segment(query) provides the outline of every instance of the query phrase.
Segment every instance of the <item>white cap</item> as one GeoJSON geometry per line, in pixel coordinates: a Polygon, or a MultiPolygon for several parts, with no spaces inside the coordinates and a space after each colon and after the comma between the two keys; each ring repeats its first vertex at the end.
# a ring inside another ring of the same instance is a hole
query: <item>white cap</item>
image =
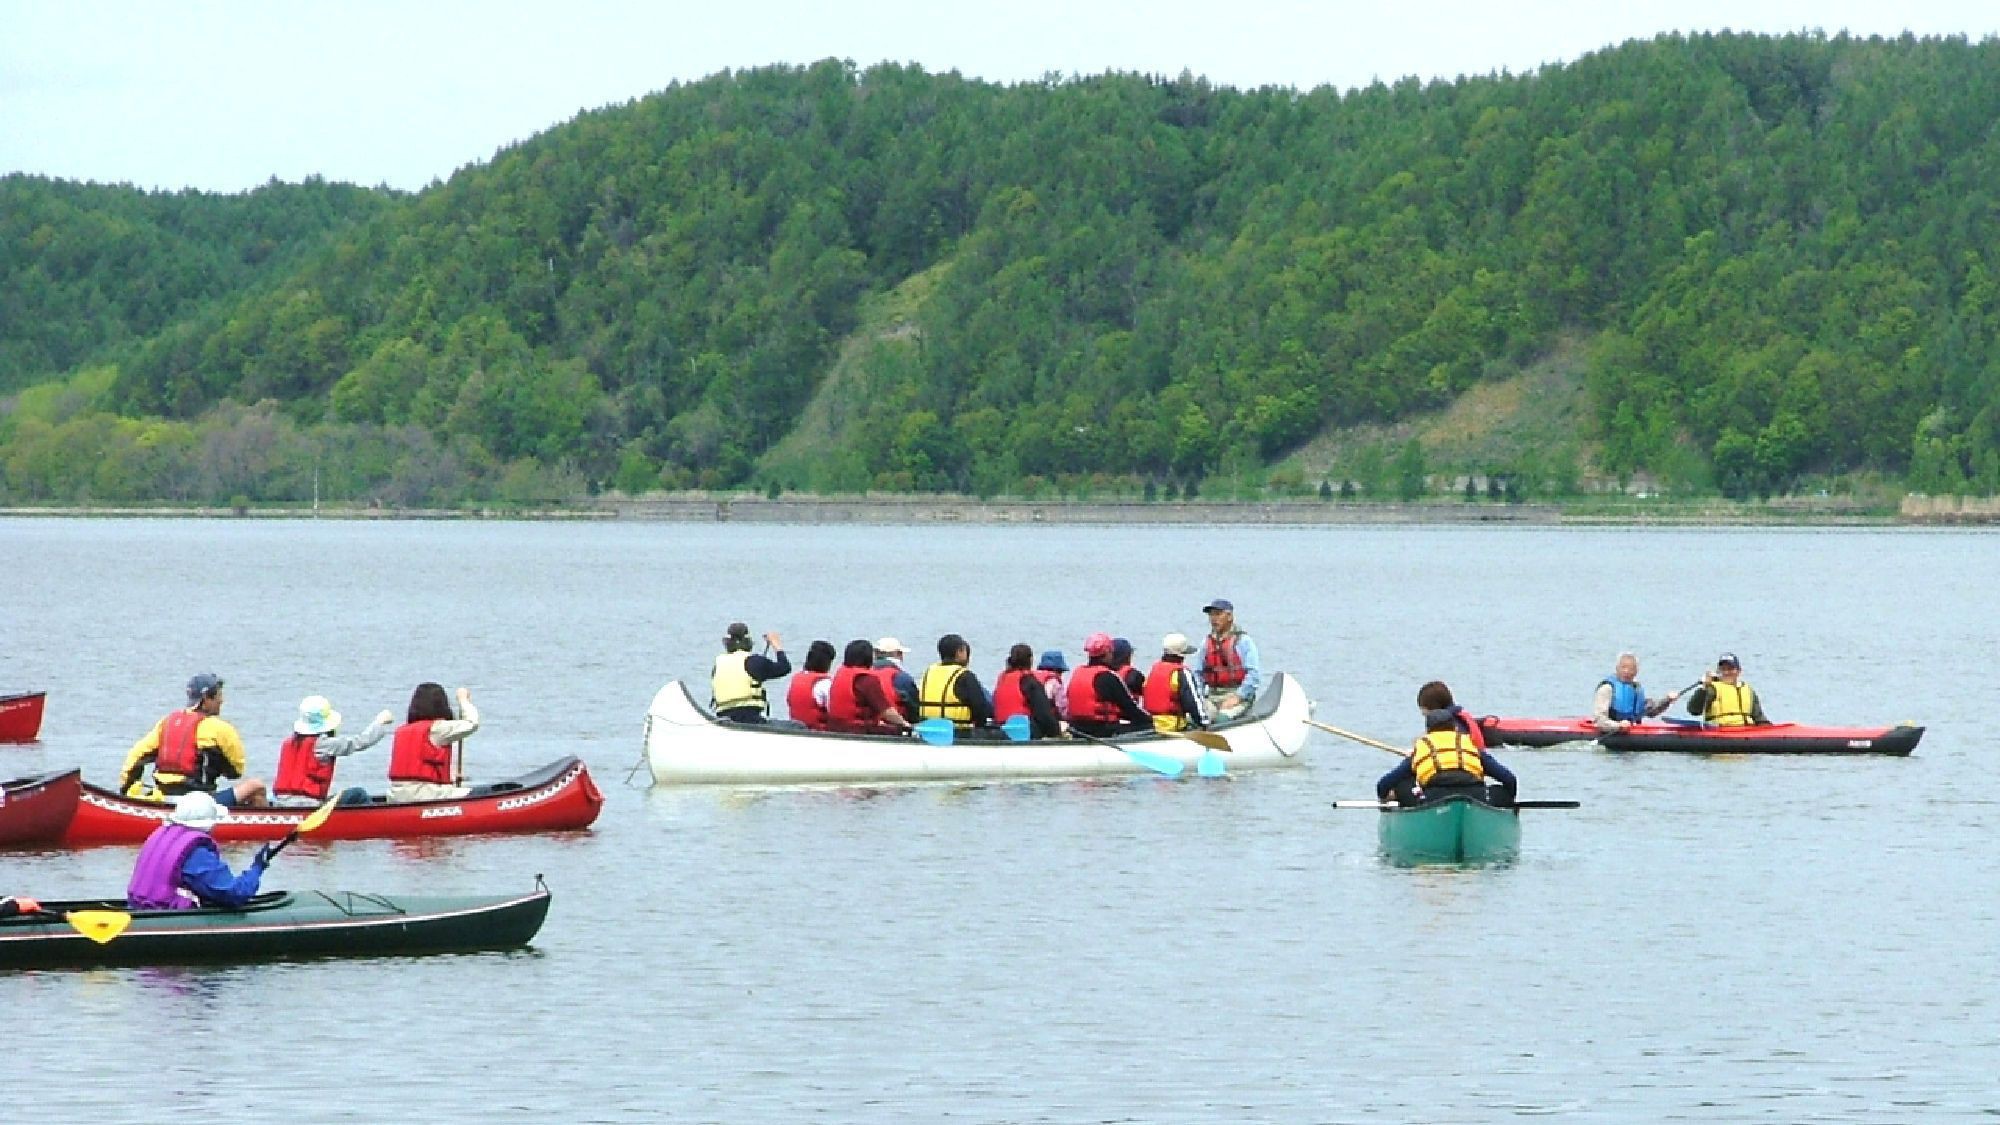
{"type": "Polygon", "coordinates": [[[897,656],[906,655],[906,650],[900,641],[892,636],[885,636],[874,642],[874,648],[878,654],[893,654],[897,656]]]}
{"type": "Polygon", "coordinates": [[[1167,635],[1163,638],[1162,645],[1163,652],[1170,655],[1179,655],[1183,656],[1192,654],[1197,650],[1184,634],[1176,632],[1167,635]]]}
{"type": "Polygon", "coordinates": [[[332,708],[329,700],[325,696],[313,695],[302,700],[299,706],[299,716],[293,727],[295,733],[307,736],[323,734],[339,727],[341,720],[340,714],[332,708]]]}
{"type": "Polygon", "coordinates": [[[227,817],[229,810],[217,803],[211,794],[200,791],[193,791],[177,796],[169,820],[193,829],[204,831],[211,830],[218,821],[227,817]]]}

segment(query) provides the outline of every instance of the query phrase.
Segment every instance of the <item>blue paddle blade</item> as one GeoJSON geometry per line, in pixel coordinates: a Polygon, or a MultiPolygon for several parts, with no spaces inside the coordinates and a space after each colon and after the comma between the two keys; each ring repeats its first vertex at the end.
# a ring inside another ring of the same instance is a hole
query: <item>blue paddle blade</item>
{"type": "Polygon", "coordinates": [[[1127,748],[1119,747],[1135,761],[1149,769],[1168,777],[1179,777],[1184,771],[1184,765],[1179,759],[1166,755],[1146,751],[1127,748]]]}
{"type": "Polygon", "coordinates": [[[1202,777],[1218,777],[1226,774],[1226,764],[1222,755],[1211,749],[1205,749],[1197,760],[1197,774],[1202,777]]]}
{"type": "Polygon", "coordinates": [[[1002,729],[1007,738],[1013,741],[1028,741],[1032,734],[1031,720],[1025,715],[1015,715],[1006,720],[1002,725],[1002,729]]]}
{"type": "Polygon", "coordinates": [[[933,718],[924,720],[915,724],[914,731],[921,740],[933,746],[949,746],[953,744],[955,735],[954,724],[947,718],[933,718]]]}

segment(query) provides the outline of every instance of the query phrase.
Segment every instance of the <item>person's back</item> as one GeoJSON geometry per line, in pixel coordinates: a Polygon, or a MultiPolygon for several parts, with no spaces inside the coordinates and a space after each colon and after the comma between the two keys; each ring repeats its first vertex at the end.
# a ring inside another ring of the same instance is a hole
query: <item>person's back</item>
{"type": "Polygon", "coordinates": [[[202,906],[241,906],[255,896],[270,854],[268,847],[260,851],[241,876],[233,874],[222,860],[209,832],[229,813],[207,793],[195,792],[177,796],[170,818],[150,835],[140,850],[125,896],[129,910],[177,910],[202,906]]]}
{"type": "Polygon", "coordinates": [[[740,622],[729,624],[724,640],[726,650],[714,660],[711,677],[711,708],[719,719],[741,723],[762,723],[768,720],[769,704],[764,684],[790,674],[792,669],[778,633],[768,631],[764,636],[766,645],[774,650],[770,658],[753,652],[748,626],[740,622]]]}
{"type": "Polygon", "coordinates": [[[901,713],[891,689],[884,685],[889,681],[874,665],[874,647],[863,639],[850,643],[844,654],[842,667],[834,673],[829,694],[829,729],[843,733],[894,734],[908,729],[909,721],[901,713]]]}
{"type": "Polygon", "coordinates": [[[1205,699],[1195,688],[1193,675],[1184,667],[1185,657],[1198,651],[1183,634],[1176,633],[1163,637],[1161,657],[1145,676],[1141,705],[1152,717],[1155,728],[1164,731],[1181,731],[1206,724],[1205,699]]]}
{"type": "Polygon", "coordinates": [[[396,728],[391,752],[388,801],[399,803],[463,798],[471,791],[461,783],[458,759],[463,741],[479,729],[480,718],[467,689],[461,686],[457,692],[461,715],[455,716],[441,685],[428,681],[415,689],[404,724],[396,728]]]}
{"type": "Polygon", "coordinates": [[[1432,680],[1420,689],[1417,701],[1425,722],[1425,733],[1416,740],[1409,755],[1377,781],[1377,797],[1409,805],[1461,795],[1505,805],[1513,802],[1518,783],[1513,774],[1484,748],[1476,725],[1465,719],[1445,683],[1432,680]],[[1489,791],[1489,782],[1499,790],[1497,795],[1489,791]]]}
{"type": "Polygon", "coordinates": [[[165,716],[129,750],[121,770],[119,787],[126,795],[146,799],[165,799],[191,792],[211,792],[222,805],[259,805],[265,802],[266,786],[261,779],[246,777],[247,755],[235,727],[220,717],[223,700],[223,681],[210,672],[192,676],[187,685],[188,706],[165,716]],[[143,783],[146,769],[151,768],[152,785],[143,783]],[[220,785],[227,778],[235,784],[220,785]]]}
{"type": "MultiPolygon", "coordinates": [[[[319,804],[329,798],[338,758],[370,748],[387,736],[395,717],[386,709],[376,716],[372,724],[358,735],[344,736],[338,733],[341,716],[324,696],[308,696],[303,700],[291,734],[281,743],[278,768],[273,783],[274,804],[319,804]]],[[[350,788],[341,795],[342,805],[365,804],[369,799],[366,789],[350,788]]]]}
{"type": "Polygon", "coordinates": [[[823,731],[828,729],[832,661],[837,654],[829,641],[815,640],[809,648],[803,669],[794,675],[787,693],[788,713],[791,719],[811,730],[823,731]]]}
{"type": "Polygon", "coordinates": [[[1108,738],[1138,730],[1152,728],[1152,719],[1131,696],[1119,674],[1109,666],[1111,637],[1100,633],[1087,638],[1085,645],[1087,663],[1071,674],[1066,686],[1068,720],[1073,731],[1098,738],[1108,738]]]}

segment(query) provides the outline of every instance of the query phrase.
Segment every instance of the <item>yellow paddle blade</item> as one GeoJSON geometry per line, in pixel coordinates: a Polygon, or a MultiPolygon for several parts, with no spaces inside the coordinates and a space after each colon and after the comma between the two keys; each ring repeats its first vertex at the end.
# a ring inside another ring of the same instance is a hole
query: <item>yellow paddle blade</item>
{"type": "Polygon", "coordinates": [[[331,816],[338,804],[340,798],[336,797],[325,803],[300,822],[295,831],[301,834],[312,832],[323,826],[331,816]]]}
{"type": "Polygon", "coordinates": [[[98,944],[108,943],[124,932],[133,920],[129,913],[105,910],[70,911],[64,915],[66,921],[79,933],[98,944]]]}

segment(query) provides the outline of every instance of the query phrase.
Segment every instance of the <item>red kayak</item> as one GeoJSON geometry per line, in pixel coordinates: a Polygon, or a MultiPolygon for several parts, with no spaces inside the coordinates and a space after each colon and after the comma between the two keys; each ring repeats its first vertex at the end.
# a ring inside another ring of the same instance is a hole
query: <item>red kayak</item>
{"type": "Polygon", "coordinates": [[[33,692],[16,694],[0,695],[0,742],[27,743],[37,740],[43,717],[46,692],[33,692]]]}
{"type": "Polygon", "coordinates": [[[63,771],[0,782],[0,847],[26,847],[57,844],[77,809],[81,789],[80,769],[63,771]]]}
{"type": "MultiPolygon", "coordinates": [[[[528,833],[583,829],[595,822],[604,800],[582,761],[570,756],[516,779],[474,787],[470,795],[456,800],[391,803],[376,795],[370,804],[338,807],[311,839],[399,838],[496,833],[528,833]]],[[[135,799],[86,783],[61,842],[67,846],[141,843],[168,817],[172,803],[135,799]]],[[[221,841],[267,841],[282,838],[315,810],[312,806],[236,808],[213,828],[213,835],[221,841]]]]}
{"type": "Polygon", "coordinates": [[[1918,744],[1926,728],[1908,724],[1891,727],[1860,728],[1815,726],[1788,722],[1758,726],[1716,727],[1697,724],[1650,722],[1636,724],[1624,733],[1600,735],[1588,717],[1534,719],[1487,716],[1479,722],[1489,744],[1540,747],[1579,741],[1597,741],[1607,749],[1630,751],[1669,751],[1707,753],[1854,754],[1909,755],[1918,744]]]}

